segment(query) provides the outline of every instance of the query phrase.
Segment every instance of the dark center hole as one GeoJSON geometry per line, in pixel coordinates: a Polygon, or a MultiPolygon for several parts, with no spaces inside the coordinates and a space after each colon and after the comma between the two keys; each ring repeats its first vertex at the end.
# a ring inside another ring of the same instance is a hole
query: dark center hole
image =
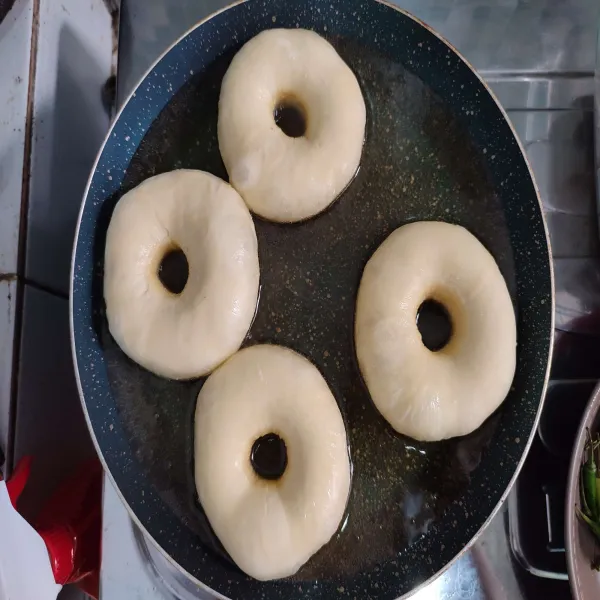
{"type": "Polygon", "coordinates": [[[189,267],[187,259],[184,252],[179,248],[173,248],[168,251],[162,259],[158,268],[158,278],[166,289],[174,294],[180,294],[186,286],[189,274],[189,267]]]}
{"type": "Polygon", "coordinates": [[[286,135],[293,138],[302,137],[306,132],[307,123],[305,113],[302,107],[298,102],[286,99],[277,104],[274,111],[274,118],[277,125],[286,135]]]}
{"type": "Polygon", "coordinates": [[[283,474],[287,466],[287,450],[284,440],[274,433],[268,433],[255,440],[251,450],[250,459],[252,466],[257,474],[261,477],[268,480],[275,480],[280,478],[283,474]]]}
{"type": "Polygon", "coordinates": [[[417,326],[422,338],[423,344],[432,352],[438,351],[445,347],[449,341],[452,335],[452,324],[450,316],[445,307],[440,303],[432,299],[428,299],[423,302],[419,308],[417,314],[417,326]]]}

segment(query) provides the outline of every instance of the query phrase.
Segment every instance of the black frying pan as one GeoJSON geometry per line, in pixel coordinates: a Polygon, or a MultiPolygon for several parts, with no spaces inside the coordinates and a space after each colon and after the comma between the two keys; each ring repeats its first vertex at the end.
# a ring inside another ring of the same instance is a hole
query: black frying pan
{"type": "Polygon", "coordinates": [[[146,75],[117,118],[98,158],[82,207],[73,260],[72,299],[73,348],[82,399],[98,451],[136,522],[175,563],[204,585],[227,598],[398,598],[433,576],[466,548],[503,501],[527,450],[546,385],[553,326],[552,271],[544,223],[535,184],[509,122],[483,82],[445,41],[412,17],[382,2],[358,0],[253,0],[235,5],[198,25],[171,48],[146,75]],[[102,291],[105,232],[115,204],[124,193],[152,175],[180,167],[203,169],[227,179],[216,137],[217,105],[221,80],[236,50],[260,31],[273,26],[312,28],[329,39],[359,78],[369,117],[360,173],[336,204],[323,214],[300,225],[279,225],[256,220],[260,252],[262,290],[257,315],[245,344],[273,341],[296,349],[317,364],[335,393],[347,423],[354,474],[346,521],[336,536],[292,578],[262,583],[247,577],[232,564],[214,537],[198,503],[193,480],[193,409],[202,380],[181,383],[160,379],[127,359],[108,333],[102,291]],[[394,433],[374,408],[357,369],[352,336],[355,296],[362,269],[372,252],[393,229],[412,220],[440,219],[468,227],[494,255],[511,291],[518,317],[518,366],[512,390],[500,410],[471,435],[438,443],[420,443],[394,433]]]}

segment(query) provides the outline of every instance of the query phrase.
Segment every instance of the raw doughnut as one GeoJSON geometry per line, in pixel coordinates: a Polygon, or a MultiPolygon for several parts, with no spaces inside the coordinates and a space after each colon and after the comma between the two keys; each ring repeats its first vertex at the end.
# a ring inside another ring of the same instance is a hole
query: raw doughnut
{"type": "Polygon", "coordinates": [[[516,366],[516,321],[511,299],[502,275],[493,257],[475,237],[462,227],[440,222],[420,222],[403,226],[392,233],[375,252],[365,267],[358,292],[355,328],[356,348],[360,369],[374,403],[386,420],[399,432],[419,440],[432,441],[466,434],[477,428],[502,402],[510,389],[516,366]],[[417,324],[417,314],[422,303],[430,298],[444,306],[450,318],[452,332],[448,343],[439,351],[431,351],[423,343],[417,324]]]}
{"type": "Polygon", "coordinates": [[[213,529],[230,556],[243,571],[256,579],[267,580],[292,575],[320,548],[329,541],[338,528],[346,507],[350,484],[350,466],[344,422],[333,395],[316,367],[296,352],[280,346],[256,345],[242,350],[229,359],[210,376],[199,393],[195,416],[195,481],[201,503],[213,529]],[[271,480],[260,477],[252,466],[251,453],[256,440],[272,432],[284,441],[287,452],[287,464],[280,478],[271,480]]]}
{"type": "Polygon", "coordinates": [[[245,44],[234,58],[223,80],[219,102],[218,133],[220,151],[232,184],[242,196],[252,211],[267,219],[280,222],[291,222],[306,219],[322,211],[330,205],[349,183],[358,169],[364,137],[366,112],[361,90],[354,74],[328,42],[312,31],[300,29],[273,29],[262,32],[245,44]],[[305,123],[305,133],[299,137],[289,137],[276,124],[274,113],[278,108],[291,106],[300,111],[305,123]]]}
{"type": "Polygon", "coordinates": [[[130,358],[156,374],[175,379],[188,379],[208,373],[239,348],[251,324],[257,303],[259,280],[259,270],[256,235],[251,215],[237,192],[225,182],[205,172],[189,170],[179,170],[150,178],[123,196],[117,204],[108,228],[105,252],[104,294],[110,331],[119,345],[130,358]],[[181,248],[189,264],[189,275],[182,292],[174,295],[162,285],[157,274],[163,257],[174,248],[181,248]]]}

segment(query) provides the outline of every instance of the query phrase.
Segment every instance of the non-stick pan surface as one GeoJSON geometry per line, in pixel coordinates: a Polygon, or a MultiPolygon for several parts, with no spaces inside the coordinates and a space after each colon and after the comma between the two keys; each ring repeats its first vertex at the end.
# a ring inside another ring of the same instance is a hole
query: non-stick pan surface
{"type": "Polygon", "coordinates": [[[82,208],[73,262],[72,297],[73,345],[82,398],[99,453],[135,519],[168,556],[199,581],[228,598],[398,598],[441,570],[468,544],[500,504],[517,471],[534,428],[547,377],[553,319],[551,262],[539,199],[528,166],[508,121],[480,79],[449,45],[412,17],[378,1],[350,0],[254,0],[236,5],[206,20],[175,44],[146,75],[113,125],[95,167],[82,208]],[[125,192],[152,175],[180,167],[204,169],[226,179],[216,137],[217,105],[221,80],[233,55],[249,38],[268,27],[309,27],[329,39],[358,77],[367,104],[368,124],[361,166],[357,177],[329,211],[305,223],[281,226],[256,219],[261,269],[261,294],[256,318],[245,345],[268,341],[292,347],[311,359],[323,373],[337,397],[346,422],[354,471],[347,516],[338,534],[291,579],[260,583],[245,576],[228,559],[210,530],[196,496],[193,478],[193,409],[202,380],[181,383],[161,379],[143,370],[125,356],[108,333],[102,294],[105,233],[115,204],[125,192]],[[478,430],[467,437],[425,444],[395,434],[373,407],[356,365],[352,333],[355,298],[362,268],[373,251],[392,230],[406,222],[428,219],[442,220],[467,226],[495,256],[512,294],[518,321],[518,366],[512,390],[503,406],[478,430]]]}

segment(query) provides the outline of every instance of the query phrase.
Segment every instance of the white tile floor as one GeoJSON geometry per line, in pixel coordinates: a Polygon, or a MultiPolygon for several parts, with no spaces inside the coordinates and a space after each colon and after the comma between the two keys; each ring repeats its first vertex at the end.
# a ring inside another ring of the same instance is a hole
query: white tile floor
{"type": "MultiPolygon", "coordinates": [[[[113,35],[110,16],[103,0],[38,0],[17,0],[0,26],[0,158],[0,332],[0,443],[7,455],[13,454],[8,445],[9,414],[15,312],[20,305],[19,286],[13,277],[18,270],[19,234],[22,206],[28,206],[26,241],[26,269],[17,276],[37,286],[55,291],[61,298],[46,298],[43,293],[25,286],[26,313],[22,332],[15,332],[21,342],[20,379],[24,384],[17,394],[17,423],[27,427],[14,433],[24,449],[27,435],[38,440],[37,423],[31,416],[36,414],[36,401],[42,413],[48,403],[59,414],[67,409],[64,389],[44,388],[37,379],[39,370],[56,356],[64,356],[66,368],[71,368],[66,299],[75,224],[88,175],[109,124],[109,119],[102,103],[102,87],[110,75],[113,56],[113,35]],[[31,171],[27,172],[24,148],[29,88],[33,89],[33,103],[31,171]],[[58,301],[65,316],[58,318],[64,329],[52,344],[45,341],[48,328],[55,326],[47,322],[58,301]],[[22,181],[29,179],[29,198],[22,202],[22,181]],[[49,355],[29,356],[30,349],[42,348],[45,344],[49,355]],[[35,63],[35,83],[29,87],[30,62],[35,63]],[[31,44],[34,33],[37,37],[35,60],[31,61],[31,44]],[[31,327],[26,319],[39,317],[39,326],[31,327]],[[21,399],[24,394],[39,394],[39,397],[21,399]],[[32,412],[23,416],[22,404],[32,412]],[[34,20],[33,11],[37,6],[39,13],[34,20]]],[[[65,381],[56,383],[52,373],[45,373],[57,386],[65,381]]],[[[79,400],[73,386],[69,393],[79,400]]]]}

